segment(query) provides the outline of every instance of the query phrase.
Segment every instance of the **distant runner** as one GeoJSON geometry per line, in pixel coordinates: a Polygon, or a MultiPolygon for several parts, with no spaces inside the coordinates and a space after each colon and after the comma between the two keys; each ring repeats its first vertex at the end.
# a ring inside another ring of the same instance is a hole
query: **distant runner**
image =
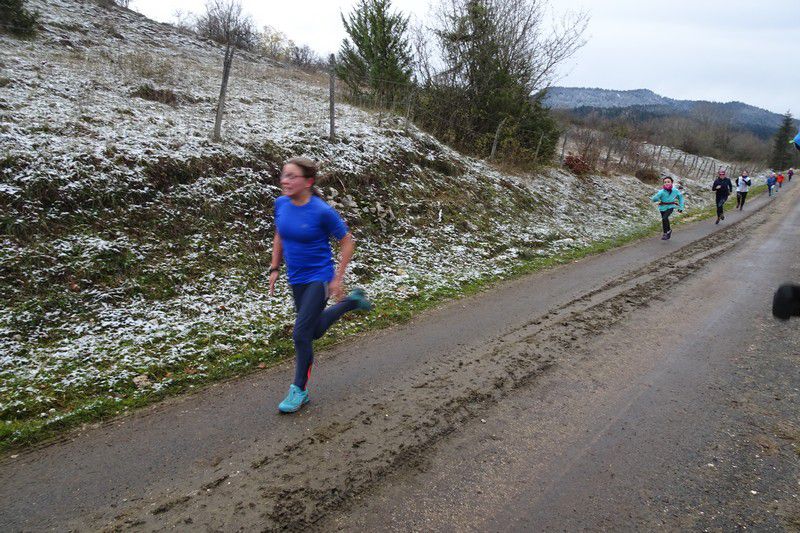
{"type": "Polygon", "coordinates": [[[720,220],[725,220],[724,211],[724,205],[732,191],[733,187],[731,180],[726,175],[726,170],[720,170],[717,178],[712,185],[712,190],[715,191],[716,197],[717,218],[715,224],[719,224],[720,220]]]}
{"type": "Polygon", "coordinates": [[[672,232],[669,219],[676,206],[678,211],[682,213],[684,209],[684,199],[683,195],[677,188],[673,188],[673,178],[666,176],[663,180],[663,187],[651,197],[651,201],[657,203],[662,219],[662,227],[663,231],[662,240],[670,240],[672,232]]]}
{"type": "Polygon", "coordinates": [[[736,187],[737,195],[737,202],[736,209],[743,210],[746,198],[749,191],[749,188],[752,184],[752,182],[748,175],[748,172],[745,170],[741,176],[737,178],[737,183],[736,187]]]}
{"type": "Polygon", "coordinates": [[[766,182],[768,189],[768,194],[771,198],[775,192],[775,187],[777,183],[777,179],[775,173],[771,171],[768,176],[766,182]]]}
{"type": "Polygon", "coordinates": [[[275,232],[269,279],[269,291],[272,296],[282,260],[286,260],[288,280],[291,288],[297,314],[293,332],[293,337],[296,353],[295,377],[286,397],[279,405],[279,411],[286,413],[296,412],[309,400],[307,386],[313,362],[313,340],[320,338],[344,313],[358,309],[369,310],[373,307],[361,289],[355,289],[343,299],[343,279],[355,247],[351,232],[337,211],[320,198],[313,186],[318,172],[317,164],[309,158],[297,157],[290,160],[284,165],[280,179],[283,195],[275,200],[275,232]],[[334,261],[329,241],[332,236],[340,242],[341,250],[338,267],[334,272],[334,261]],[[339,302],[325,309],[329,296],[333,297],[339,302]]]}
{"type": "Polygon", "coordinates": [[[785,178],[782,173],[778,172],[776,180],[777,178],[778,188],[781,189],[782,187],[782,185],[785,179],[785,178]]]}

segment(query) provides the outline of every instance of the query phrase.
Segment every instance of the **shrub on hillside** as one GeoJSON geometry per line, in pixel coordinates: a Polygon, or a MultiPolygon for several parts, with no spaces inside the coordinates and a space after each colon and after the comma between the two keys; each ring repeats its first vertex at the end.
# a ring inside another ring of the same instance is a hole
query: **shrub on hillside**
{"type": "Polygon", "coordinates": [[[644,183],[652,184],[656,184],[660,183],[661,179],[660,173],[656,171],[657,170],[646,168],[636,170],[635,177],[644,183]]]}
{"type": "Polygon", "coordinates": [[[137,51],[122,55],[119,59],[118,63],[124,75],[132,81],[138,81],[144,78],[159,83],[172,82],[177,68],[170,59],[164,59],[149,53],[137,51]]]}
{"type": "Polygon", "coordinates": [[[179,102],[179,97],[175,92],[169,89],[159,89],[147,84],[143,84],[131,93],[132,96],[158,102],[172,106],[177,106],[179,102]]]}
{"type": "Polygon", "coordinates": [[[0,30],[22,37],[31,37],[35,32],[39,16],[39,12],[31,12],[26,9],[24,5],[24,0],[0,0],[0,30]]]}
{"type": "Polygon", "coordinates": [[[580,157],[575,155],[570,154],[566,156],[564,160],[564,164],[570,171],[579,176],[587,174],[592,170],[592,167],[585,161],[580,157]]]}

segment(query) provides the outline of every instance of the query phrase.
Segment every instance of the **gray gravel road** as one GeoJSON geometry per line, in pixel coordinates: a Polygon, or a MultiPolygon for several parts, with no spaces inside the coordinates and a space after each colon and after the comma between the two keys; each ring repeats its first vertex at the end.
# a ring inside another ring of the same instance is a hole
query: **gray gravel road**
{"type": "Polygon", "coordinates": [[[312,403],[296,416],[278,416],[275,407],[292,377],[289,364],[229,381],[84,431],[0,462],[0,530],[129,528],[151,530],[174,528],[229,530],[318,528],[424,530],[577,529],[731,526],[733,510],[762,501],[738,518],[745,524],[758,522],[780,529],[796,517],[797,470],[785,466],[798,439],[797,324],[776,324],[766,316],[771,292],[779,281],[800,278],[797,191],[786,188],[777,199],[759,198],[718,226],[705,222],[677,228],[672,241],[650,240],[498,286],[492,291],[448,304],[405,325],[358,339],[319,355],[311,391],[312,403]],[[752,459],[749,443],[754,438],[770,464],[752,459]],[[756,436],[749,432],[766,420],[756,436]]]}

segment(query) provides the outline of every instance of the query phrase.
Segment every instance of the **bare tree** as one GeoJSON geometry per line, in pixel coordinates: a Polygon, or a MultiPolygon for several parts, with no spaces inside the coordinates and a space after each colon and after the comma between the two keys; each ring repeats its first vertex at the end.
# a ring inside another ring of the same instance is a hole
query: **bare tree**
{"type": "Polygon", "coordinates": [[[308,45],[299,46],[292,41],[289,41],[289,45],[287,51],[289,62],[293,65],[306,70],[312,70],[321,66],[325,66],[322,58],[315,53],[308,45]]]}
{"type": "Polygon", "coordinates": [[[258,41],[258,52],[267,57],[279,61],[285,60],[287,55],[287,50],[289,46],[289,41],[284,33],[270,26],[264,26],[262,31],[259,36],[258,41]]]}
{"type": "Polygon", "coordinates": [[[418,20],[414,20],[414,24],[409,26],[409,38],[413,55],[413,76],[418,82],[424,86],[433,82],[436,69],[432,62],[431,47],[431,42],[429,36],[429,30],[422,24],[418,20]]]}
{"type": "MultiPolygon", "coordinates": [[[[523,55],[528,57],[530,62],[530,73],[529,88],[533,93],[551,85],[556,78],[556,68],[570,57],[585,44],[583,35],[588,25],[589,19],[585,12],[564,14],[558,19],[552,19],[550,32],[543,27],[542,19],[528,19],[528,29],[524,28],[521,24],[517,24],[517,40],[526,51],[523,55]]],[[[512,0],[518,2],[524,2],[524,0],[512,0]]]]}
{"type": "Polygon", "coordinates": [[[178,9],[173,13],[173,17],[171,23],[173,26],[185,33],[194,33],[197,26],[196,17],[190,12],[178,9]]]}
{"type": "Polygon", "coordinates": [[[228,82],[236,48],[251,49],[255,43],[255,34],[252,19],[244,14],[239,0],[208,0],[205,14],[201,15],[197,22],[198,33],[214,40],[225,46],[223,65],[223,73],[212,140],[216,142],[221,141],[221,124],[223,115],[228,82]]]}
{"type": "Polygon", "coordinates": [[[491,23],[490,32],[492,41],[500,68],[516,77],[532,94],[550,85],[555,78],[556,68],[585,44],[583,36],[588,24],[588,15],[584,13],[567,13],[548,22],[549,0],[441,0],[437,13],[439,23],[435,31],[440,40],[440,47],[445,55],[444,62],[458,82],[458,74],[469,70],[469,65],[459,64],[458,58],[466,55],[466,49],[476,45],[468,39],[460,39],[459,50],[446,50],[453,45],[453,29],[462,30],[455,25],[454,21],[467,20],[477,10],[490,14],[491,23]],[[449,42],[443,43],[441,37],[449,37],[449,42]]]}

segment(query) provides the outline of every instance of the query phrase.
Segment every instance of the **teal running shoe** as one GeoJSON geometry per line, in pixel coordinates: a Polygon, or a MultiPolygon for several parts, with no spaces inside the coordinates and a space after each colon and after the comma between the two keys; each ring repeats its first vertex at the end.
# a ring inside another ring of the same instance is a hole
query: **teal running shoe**
{"type": "Polygon", "coordinates": [[[295,385],[291,384],[287,395],[278,407],[279,411],[283,413],[292,413],[298,411],[304,404],[309,402],[308,391],[303,391],[295,385]]]}
{"type": "Polygon", "coordinates": [[[353,300],[357,302],[357,309],[361,310],[368,311],[372,310],[374,306],[366,297],[364,290],[360,288],[355,288],[348,294],[348,299],[353,300]]]}

